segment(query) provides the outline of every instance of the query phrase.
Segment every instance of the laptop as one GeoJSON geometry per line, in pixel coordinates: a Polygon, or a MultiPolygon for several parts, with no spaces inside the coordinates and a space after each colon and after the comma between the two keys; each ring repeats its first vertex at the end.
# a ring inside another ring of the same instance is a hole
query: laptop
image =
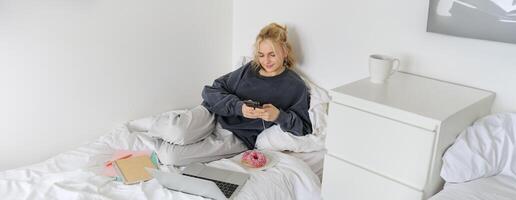
{"type": "Polygon", "coordinates": [[[249,177],[248,174],[211,167],[198,163],[194,163],[185,167],[181,174],[161,171],[154,169],[147,168],[150,174],[162,185],[167,188],[174,190],[205,197],[220,200],[233,199],[243,186],[249,177]]]}

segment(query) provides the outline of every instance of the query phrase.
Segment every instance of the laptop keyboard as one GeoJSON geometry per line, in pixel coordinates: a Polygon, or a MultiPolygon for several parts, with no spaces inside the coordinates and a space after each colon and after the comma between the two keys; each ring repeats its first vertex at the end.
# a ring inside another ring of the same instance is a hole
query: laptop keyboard
{"type": "Polygon", "coordinates": [[[188,174],[183,174],[183,175],[192,177],[197,178],[214,182],[217,186],[223,193],[226,197],[227,198],[229,198],[237,188],[238,186],[238,185],[225,182],[223,182],[216,180],[209,179],[204,177],[200,177],[188,174]]]}

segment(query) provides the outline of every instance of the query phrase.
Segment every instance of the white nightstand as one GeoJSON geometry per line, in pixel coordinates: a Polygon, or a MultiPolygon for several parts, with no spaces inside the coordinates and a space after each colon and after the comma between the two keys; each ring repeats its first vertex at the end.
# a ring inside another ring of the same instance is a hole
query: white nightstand
{"type": "Polygon", "coordinates": [[[451,145],[459,133],[477,119],[489,113],[495,95],[491,92],[436,80],[402,72],[397,72],[384,84],[373,84],[366,78],[331,90],[332,101],[329,108],[328,132],[326,142],[328,152],[325,158],[322,188],[323,198],[327,200],[335,199],[354,200],[415,200],[426,199],[441,189],[443,182],[439,175],[444,151],[451,145]]]}

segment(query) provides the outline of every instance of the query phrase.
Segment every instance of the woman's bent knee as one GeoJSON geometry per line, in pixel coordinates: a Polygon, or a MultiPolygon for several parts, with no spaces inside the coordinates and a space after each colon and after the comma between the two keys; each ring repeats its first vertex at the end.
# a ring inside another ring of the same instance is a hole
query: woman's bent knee
{"type": "Polygon", "coordinates": [[[183,112],[169,113],[165,115],[159,116],[152,126],[148,134],[161,138],[166,141],[174,144],[185,145],[197,142],[203,139],[213,132],[215,128],[215,116],[202,106],[198,106],[194,108],[183,112]]]}

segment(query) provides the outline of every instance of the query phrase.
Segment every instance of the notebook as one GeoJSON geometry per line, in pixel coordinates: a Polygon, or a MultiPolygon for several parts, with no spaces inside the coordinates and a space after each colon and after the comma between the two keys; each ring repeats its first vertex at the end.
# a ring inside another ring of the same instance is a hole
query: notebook
{"type": "Polygon", "coordinates": [[[115,150],[112,155],[112,156],[109,160],[104,163],[104,166],[102,171],[101,174],[105,176],[113,177],[117,177],[118,180],[122,180],[116,176],[118,176],[118,175],[113,166],[113,162],[117,160],[124,159],[129,157],[133,157],[143,155],[148,155],[151,157],[151,161],[153,162],[155,166],[158,166],[158,160],[157,155],[154,151],[144,150],[139,151],[127,150],[119,149],[121,150],[115,150]]]}
{"type": "Polygon", "coordinates": [[[152,176],[144,168],[151,168],[155,169],[155,167],[148,155],[142,155],[140,156],[136,156],[118,160],[114,161],[113,164],[115,170],[125,184],[132,184],[145,181],[152,179],[152,176]]]}

